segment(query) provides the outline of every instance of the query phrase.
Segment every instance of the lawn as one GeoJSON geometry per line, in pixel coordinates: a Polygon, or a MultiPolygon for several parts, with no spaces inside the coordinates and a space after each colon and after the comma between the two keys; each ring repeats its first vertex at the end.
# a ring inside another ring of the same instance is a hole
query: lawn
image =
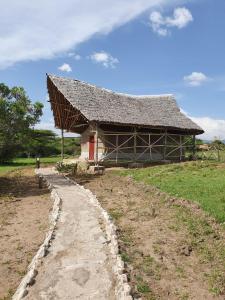
{"type": "MultiPolygon", "coordinates": [[[[173,196],[168,196],[168,193],[158,191],[153,185],[161,186],[165,183],[167,190],[171,190],[174,194],[179,193],[186,197],[187,191],[181,189],[184,184],[187,189],[196,188],[193,198],[199,196],[198,191],[204,187],[204,192],[209,187],[200,180],[207,179],[204,175],[209,176],[207,183],[211,182],[210,177],[216,181],[220,180],[220,174],[222,174],[221,182],[224,181],[224,169],[217,169],[217,165],[201,163],[185,163],[185,164],[161,166],[144,169],[123,171],[122,175],[134,175],[132,176],[123,176],[116,170],[108,169],[103,176],[85,175],[75,175],[75,181],[83,185],[94,193],[104,209],[108,211],[116,226],[119,246],[119,252],[125,264],[125,270],[128,275],[131,292],[135,299],[140,298],[144,300],[163,299],[173,300],[196,299],[225,299],[225,226],[217,223],[202,210],[188,201],[181,201],[173,196]],[[176,178],[182,178],[181,187],[179,181],[175,183],[176,178]],[[172,181],[166,182],[169,175],[172,181]],[[144,184],[143,181],[150,183],[150,185],[144,184]],[[133,180],[137,178],[140,182],[133,180]],[[184,182],[188,183],[187,187],[184,182]]],[[[214,181],[209,189],[214,202],[218,187],[214,181]]],[[[221,207],[221,203],[217,202],[213,207],[221,207]]],[[[220,198],[222,192],[216,195],[220,198]]],[[[205,199],[210,198],[204,195],[205,199]]],[[[220,164],[219,168],[224,167],[220,164]]]]}
{"type": "MultiPolygon", "coordinates": [[[[10,171],[23,167],[35,167],[36,158],[18,158],[16,159],[14,159],[11,163],[0,165],[0,176],[10,171]]],[[[45,165],[48,164],[52,164],[57,162],[60,161],[61,157],[57,156],[53,157],[48,157],[42,158],[40,159],[41,165],[41,167],[43,163],[45,165]]]]}
{"type": "Polygon", "coordinates": [[[200,162],[189,162],[178,164],[161,165],[142,169],[121,171],[123,175],[129,175],[138,181],[142,181],[148,184],[153,185],[173,196],[188,199],[199,203],[201,207],[219,222],[225,222],[225,164],[204,161],[204,162],[198,161],[200,162]]]}

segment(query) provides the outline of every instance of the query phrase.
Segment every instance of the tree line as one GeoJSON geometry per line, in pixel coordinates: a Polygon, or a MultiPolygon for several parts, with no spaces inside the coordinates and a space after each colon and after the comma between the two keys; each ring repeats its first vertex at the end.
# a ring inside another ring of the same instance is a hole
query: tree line
{"type": "MultiPolygon", "coordinates": [[[[25,91],[23,87],[14,87],[10,88],[3,83],[0,83],[0,163],[8,162],[9,161],[16,157],[24,157],[47,156],[60,154],[60,146],[61,140],[52,130],[42,130],[34,129],[34,126],[39,122],[43,112],[43,104],[39,101],[32,103],[25,91]]],[[[65,138],[65,154],[79,154],[80,149],[79,144],[79,138],[65,138]]]]}

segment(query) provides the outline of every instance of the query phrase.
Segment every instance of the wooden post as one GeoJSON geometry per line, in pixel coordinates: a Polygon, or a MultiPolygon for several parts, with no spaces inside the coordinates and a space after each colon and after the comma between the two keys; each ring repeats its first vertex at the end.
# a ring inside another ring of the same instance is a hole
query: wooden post
{"type": "Polygon", "coordinates": [[[36,168],[39,169],[40,167],[40,157],[36,157],[36,168]]]}
{"type": "Polygon", "coordinates": [[[151,134],[149,134],[149,148],[150,154],[149,152],[150,156],[150,161],[152,161],[152,154],[151,141],[151,134]]]}
{"type": "Polygon", "coordinates": [[[96,122],[96,135],[95,136],[96,140],[95,155],[95,164],[98,165],[98,125],[96,122]]]}
{"type": "Polygon", "coordinates": [[[197,136],[193,135],[193,160],[197,159],[196,158],[196,137],[197,136]]]}
{"type": "Polygon", "coordinates": [[[166,160],[166,156],[167,144],[167,130],[165,130],[164,144],[164,152],[163,156],[164,162],[166,160]]]}
{"type": "Polygon", "coordinates": [[[220,155],[220,151],[219,144],[217,150],[217,156],[219,162],[221,160],[220,155]]]}
{"type": "Polygon", "coordinates": [[[180,134],[180,161],[182,161],[183,150],[182,141],[182,137],[180,134]]]}
{"type": "Polygon", "coordinates": [[[136,126],[134,129],[134,160],[136,163],[137,157],[137,135],[136,126]]]}
{"type": "Polygon", "coordinates": [[[64,131],[62,127],[61,129],[61,158],[62,162],[64,158],[64,131]]]}
{"type": "Polygon", "coordinates": [[[118,139],[119,137],[117,133],[116,138],[116,165],[118,162],[118,139]]]}

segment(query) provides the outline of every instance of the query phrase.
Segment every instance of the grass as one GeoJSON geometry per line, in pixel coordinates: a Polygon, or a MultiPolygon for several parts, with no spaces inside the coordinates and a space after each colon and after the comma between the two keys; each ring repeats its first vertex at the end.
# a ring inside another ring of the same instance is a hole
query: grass
{"type": "Polygon", "coordinates": [[[175,197],[188,199],[199,203],[201,207],[219,222],[225,222],[225,165],[221,163],[202,161],[190,162],[179,164],[173,164],[156,166],[142,169],[121,171],[121,175],[127,175],[132,176],[135,180],[144,182],[147,184],[153,185],[165,192],[175,197]]]}
{"type": "MultiPolygon", "coordinates": [[[[0,165],[0,176],[10,171],[12,171],[22,167],[35,167],[36,159],[34,158],[17,158],[12,161],[12,162],[5,164],[0,165]]],[[[41,166],[43,165],[41,164],[50,164],[58,162],[61,158],[58,156],[54,156],[56,157],[46,157],[40,158],[41,166]]]]}

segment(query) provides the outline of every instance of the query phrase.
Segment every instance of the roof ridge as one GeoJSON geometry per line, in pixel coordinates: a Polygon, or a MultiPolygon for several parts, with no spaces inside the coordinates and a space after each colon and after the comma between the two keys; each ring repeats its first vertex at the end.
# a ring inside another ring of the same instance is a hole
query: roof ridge
{"type": "Polygon", "coordinates": [[[125,96],[123,97],[138,98],[159,98],[166,97],[175,99],[174,95],[172,94],[150,94],[138,95],[126,93],[122,93],[117,91],[114,91],[110,89],[104,88],[94,84],[88,83],[88,82],[77,79],[75,79],[67,77],[62,77],[50,74],[47,74],[47,76],[54,77],[58,77],[56,78],[62,79],[74,81],[80,82],[80,83],[88,86],[94,88],[111,93],[116,95],[125,96]]]}

